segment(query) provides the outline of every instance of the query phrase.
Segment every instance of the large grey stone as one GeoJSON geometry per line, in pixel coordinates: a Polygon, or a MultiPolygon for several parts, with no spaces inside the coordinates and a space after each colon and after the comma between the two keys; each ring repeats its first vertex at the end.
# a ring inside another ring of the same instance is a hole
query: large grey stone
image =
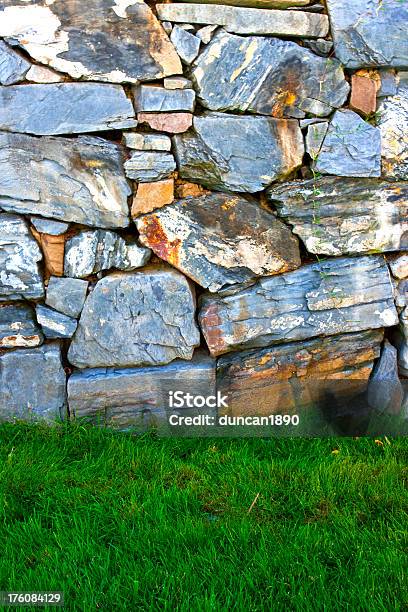
{"type": "Polygon", "coordinates": [[[233,35],[221,30],[194,63],[192,75],[201,104],[208,109],[223,111],[227,110],[257,113],[279,117],[289,117],[302,118],[308,113],[325,116],[345,102],[350,88],[345,79],[342,67],[338,60],[319,57],[294,42],[264,37],[242,37],[233,35]]]}
{"type": "Polygon", "coordinates": [[[382,140],[382,171],[384,176],[391,179],[397,179],[408,180],[408,83],[403,86],[399,87],[396,95],[389,97],[383,99],[378,109],[379,117],[379,128],[381,132],[382,140]]]}
{"type": "Polygon", "coordinates": [[[357,113],[349,110],[338,110],[334,115],[320,151],[316,164],[316,170],[324,174],[331,174],[348,177],[379,177],[381,173],[381,134],[379,129],[372,126],[361,118],[357,113]]]}
{"type": "Polygon", "coordinates": [[[36,306],[36,312],[37,322],[40,324],[45,336],[50,339],[63,338],[71,338],[75,332],[77,327],[77,320],[40,304],[36,306]]]}
{"type": "Polygon", "coordinates": [[[169,153],[144,151],[135,151],[128,160],[124,164],[126,176],[131,179],[141,182],[150,182],[159,180],[168,177],[176,168],[176,164],[173,155],[169,153]]]}
{"type": "Polygon", "coordinates": [[[62,278],[51,276],[47,288],[45,303],[54,309],[70,317],[78,317],[82,310],[86,297],[88,286],[88,282],[84,280],[72,278],[62,278]]]}
{"type": "Polygon", "coordinates": [[[194,111],[195,103],[195,92],[191,89],[168,89],[151,85],[141,85],[138,87],[133,88],[133,94],[136,112],[151,112],[194,111]]]}
{"type": "Polygon", "coordinates": [[[0,40],[0,85],[9,85],[23,81],[25,77],[32,64],[25,59],[10,47],[0,40]]]}
{"type": "Polygon", "coordinates": [[[300,267],[300,254],[297,240],[286,226],[265,210],[253,199],[215,193],[201,197],[184,199],[137,219],[137,225],[141,242],[152,249],[157,255],[176,267],[203,287],[216,291],[224,286],[248,281],[255,277],[285,272],[300,267]]]}
{"type": "Polygon", "coordinates": [[[354,0],[350,3],[343,0],[327,0],[327,4],[335,47],[335,54],[347,68],[354,68],[383,66],[408,67],[408,39],[406,34],[408,26],[408,9],[405,0],[354,0]]]}
{"type": "Polygon", "coordinates": [[[23,218],[5,213],[0,213],[0,302],[4,301],[24,299],[37,299],[44,296],[44,288],[38,265],[42,258],[40,249],[23,218]]]}
{"type": "Polygon", "coordinates": [[[152,268],[139,273],[120,273],[112,274],[99,281],[85,303],[78,328],[70,347],[68,357],[72,364],[81,368],[106,366],[123,367],[141,365],[163,365],[178,358],[191,359],[195,347],[199,345],[200,337],[194,318],[195,310],[195,301],[192,289],[184,276],[172,269],[152,268]]]}
{"type": "Polygon", "coordinates": [[[93,230],[91,231],[81,231],[66,242],[64,262],[64,272],[66,276],[82,278],[112,268],[119,270],[130,271],[145,265],[150,258],[151,251],[138,245],[135,241],[127,241],[117,234],[113,232],[101,230],[93,230]]]}
{"type": "Polygon", "coordinates": [[[183,178],[203,184],[213,189],[223,191],[254,192],[261,191],[275,180],[287,176],[301,165],[304,152],[303,137],[297,121],[291,120],[274,119],[263,117],[250,117],[219,113],[209,113],[194,117],[193,130],[184,134],[176,135],[173,139],[180,174],[183,178]]]}
{"type": "Polygon", "coordinates": [[[86,83],[57,83],[53,84],[35,84],[0,87],[0,130],[41,135],[49,135],[68,134],[135,127],[137,123],[131,101],[126,96],[121,86],[110,84],[86,83]]]}
{"type": "Polygon", "coordinates": [[[403,388],[398,375],[397,351],[395,347],[391,345],[389,341],[385,340],[380,359],[374,369],[373,374],[368,387],[368,399],[369,405],[379,413],[386,413],[396,415],[400,413],[404,394],[403,388]]]}
{"type": "Polygon", "coordinates": [[[65,416],[66,402],[66,378],[61,359],[61,350],[58,344],[54,343],[31,349],[22,349],[0,353],[0,420],[10,420],[14,418],[29,420],[42,420],[53,421],[65,416]]]}
{"type": "Polygon", "coordinates": [[[380,255],[357,258],[340,258],[307,265],[293,272],[261,279],[251,287],[232,290],[216,296],[209,294],[202,297],[199,321],[211,353],[217,355],[242,347],[251,348],[307,339],[319,336],[325,336],[393,326],[398,322],[393,296],[393,289],[387,264],[380,255]]]}
{"type": "Polygon", "coordinates": [[[182,61],[187,64],[191,64],[198,55],[201,41],[197,36],[176,25],[173,28],[170,37],[170,39],[182,61]]]}
{"type": "Polygon", "coordinates": [[[151,10],[142,0],[135,1],[95,0],[80,3],[75,0],[2,0],[0,6],[0,36],[14,39],[35,59],[77,79],[118,82],[133,82],[162,78],[168,75],[182,73],[180,61],[170,41],[151,10]]]}
{"type": "Polygon", "coordinates": [[[402,182],[392,183],[376,179],[363,179],[328,177],[323,177],[319,179],[288,182],[271,187],[268,191],[267,198],[277,209],[279,215],[292,226],[293,232],[301,238],[309,253],[336,255],[376,252],[398,251],[408,246],[408,183],[402,182]]]}
{"type": "Polygon", "coordinates": [[[20,303],[22,304],[0,305],[0,348],[36,347],[42,344],[43,340],[43,335],[36,322],[33,309],[28,304],[20,303]]]}
{"type": "Polygon", "coordinates": [[[103,227],[126,227],[129,223],[129,216],[127,198],[131,191],[124,175],[122,153],[122,149],[118,146],[99,138],[87,137],[72,139],[46,137],[40,138],[19,134],[0,133],[0,209],[26,214],[37,214],[59,220],[103,227]]]}
{"type": "Polygon", "coordinates": [[[180,23],[203,24],[223,26],[225,30],[239,34],[274,35],[307,38],[318,38],[325,37],[329,30],[329,22],[327,16],[302,11],[276,10],[219,5],[183,3],[174,4],[157,4],[156,7],[159,17],[163,21],[168,21],[180,23]]]}

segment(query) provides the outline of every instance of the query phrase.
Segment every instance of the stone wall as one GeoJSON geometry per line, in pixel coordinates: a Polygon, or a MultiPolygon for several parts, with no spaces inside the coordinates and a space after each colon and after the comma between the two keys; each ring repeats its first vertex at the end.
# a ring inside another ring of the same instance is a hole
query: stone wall
{"type": "MultiPolygon", "coordinates": [[[[371,404],[379,410],[400,411],[403,401],[400,379],[408,375],[408,6],[404,0],[245,0],[199,3],[147,4],[141,0],[0,0],[0,418],[86,417],[103,424],[129,427],[146,414],[165,417],[165,384],[182,379],[196,388],[218,388],[231,393],[233,413],[243,412],[251,401],[262,409],[266,390],[280,382],[318,380],[390,381],[385,396],[371,386],[371,404]]],[[[276,410],[293,407],[292,398],[274,393],[276,410]]]]}

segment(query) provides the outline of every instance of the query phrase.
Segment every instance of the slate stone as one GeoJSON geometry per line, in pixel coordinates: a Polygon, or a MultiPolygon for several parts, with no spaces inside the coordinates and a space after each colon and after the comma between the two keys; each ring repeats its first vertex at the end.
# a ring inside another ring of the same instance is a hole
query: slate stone
{"type": "Polygon", "coordinates": [[[331,122],[316,163],[316,170],[323,174],[332,174],[347,177],[379,177],[381,173],[381,134],[379,129],[372,126],[361,118],[357,113],[349,110],[340,110],[335,112],[331,122]]]}
{"type": "Polygon", "coordinates": [[[408,309],[406,306],[400,315],[399,335],[397,344],[398,350],[398,362],[399,372],[401,376],[408,377],[408,309]]]}
{"type": "Polygon", "coordinates": [[[136,112],[160,112],[183,111],[193,112],[195,105],[195,93],[193,89],[176,89],[172,90],[151,85],[142,85],[133,88],[133,95],[136,112]]]}
{"type": "Polygon", "coordinates": [[[145,265],[150,258],[151,251],[138,245],[135,241],[127,241],[117,234],[113,232],[101,230],[94,230],[90,231],[81,231],[66,242],[64,266],[65,276],[82,278],[106,270],[113,268],[120,270],[131,271],[145,265]]]}
{"type": "Polygon", "coordinates": [[[139,273],[118,273],[109,275],[98,282],[93,291],[86,300],[77,331],[69,348],[68,359],[73,365],[80,368],[113,366],[118,367],[145,365],[164,365],[178,358],[191,360],[195,346],[200,344],[200,336],[194,319],[195,305],[193,290],[184,276],[172,269],[151,268],[139,273]]]}
{"type": "Polygon", "coordinates": [[[398,375],[397,350],[388,340],[385,340],[380,359],[376,365],[368,388],[368,401],[370,406],[377,412],[381,414],[386,413],[396,415],[400,413],[404,396],[403,388],[398,375]]]}
{"type": "Polygon", "coordinates": [[[166,77],[163,81],[164,87],[169,90],[188,89],[192,89],[192,81],[184,77],[178,76],[180,77],[166,77]]]}
{"type": "Polygon", "coordinates": [[[378,108],[379,119],[378,123],[382,139],[382,173],[386,178],[396,180],[394,179],[408,180],[408,84],[398,87],[398,91],[395,96],[384,98],[378,108]]]}
{"type": "Polygon", "coordinates": [[[201,41],[197,36],[176,25],[173,28],[170,37],[170,39],[174,46],[179,56],[184,63],[188,65],[196,58],[199,52],[201,41]]]}
{"type": "Polygon", "coordinates": [[[408,304],[408,280],[407,278],[395,283],[395,304],[399,310],[404,309],[408,304]]]}
{"type": "Polygon", "coordinates": [[[327,57],[331,52],[333,48],[333,42],[330,40],[320,39],[315,40],[311,40],[305,41],[305,46],[310,49],[314,53],[322,57],[327,57]]]}
{"type": "Polygon", "coordinates": [[[398,251],[408,246],[408,183],[400,182],[392,183],[376,179],[363,179],[328,177],[323,177],[319,179],[287,182],[274,186],[268,191],[267,198],[278,211],[279,215],[292,227],[292,231],[302,239],[309,253],[336,255],[359,253],[398,251]]]}
{"type": "Polygon", "coordinates": [[[66,416],[66,378],[62,363],[60,345],[52,343],[37,348],[0,352],[0,420],[5,421],[14,419],[54,421],[66,416]]]}
{"type": "Polygon", "coordinates": [[[84,280],[72,278],[60,278],[52,276],[49,280],[46,295],[45,303],[53,309],[70,317],[78,317],[82,310],[86,298],[88,286],[88,282],[84,280]]]}
{"type": "Polygon", "coordinates": [[[387,260],[391,270],[393,277],[397,279],[404,279],[408,277],[408,253],[404,253],[402,254],[388,257],[387,260]]]}
{"type": "Polygon", "coordinates": [[[171,138],[163,134],[151,134],[130,132],[128,133],[124,133],[124,140],[127,147],[133,149],[147,151],[162,151],[169,152],[171,149],[171,138]]]}
{"type": "Polygon", "coordinates": [[[10,47],[0,40],[0,85],[11,85],[22,81],[30,68],[31,64],[14,50],[10,47]]]}
{"type": "Polygon", "coordinates": [[[0,165],[0,208],[24,214],[33,214],[68,222],[73,222],[102,227],[126,227],[129,223],[127,198],[131,191],[124,175],[122,149],[118,146],[99,138],[83,137],[74,139],[46,137],[40,138],[25,135],[0,133],[0,154],[2,161],[0,165]]]}
{"type": "Polygon", "coordinates": [[[20,303],[22,304],[0,305],[0,348],[5,349],[23,347],[35,347],[43,344],[43,335],[36,322],[33,309],[28,304],[20,303]]]}
{"type": "Polygon", "coordinates": [[[69,224],[67,223],[57,221],[48,219],[44,219],[40,217],[31,217],[30,220],[32,224],[39,233],[43,233],[55,236],[59,236],[65,233],[69,229],[69,224]]]}
{"type": "Polygon", "coordinates": [[[200,103],[211,110],[248,112],[283,117],[302,118],[311,113],[321,116],[327,116],[333,109],[342,106],[346,100],[350,89],[339,61],[331,58],[322,58],[294,42],[268,37],[246,37],[236,36],[221,30],[212,40],[193,65],[192,76],[200,103]]]}
{"type": "Polygon", "coordinates": [[[32,65],[26,75],[26,80],[36,83],[44,84],[61,82],[65,76],[51,69],[47,68],[43,66],[36,65],[32,65]]]}
{"type": "Polygon", "coordinates": [[[218,27],[217,25],[209,25],[199,29],[196,33],[196,35],[204,44],[208,44],[212,39],[218,27]]]}
{"type": "Polygon", "coordinates": [[[279,178],[283,178],[301,166],[304,152],[303,137],[297,121],[291,120],[284,120],[261,117],[252,117],[232,115],[224,113],[208,113],[202,116],[194,116],[193,131],[180,135],[176,135],[173,139],[178,167],[181,177],[202,184],[211,189],[222,191],[255,192],[260,191],[279,178]]]}
{"type": "Polygon", "coordinates": [[[154,253],[174,266],[203,287],[216,291],[227,285],[245,282],[259,276],[276,274],[292,270],[300,266],[300,256],[298,243],[288,228],[270,213],[260,207],[254,199],[215,193],[206,196],[181,200],[142,217],[136,220],[141,242],[152,249],[154,253]]]}
{"type": "Polygon", "coordinates": [[[322,122],[309,125],[305,141],[306,147],[306,151],[313,160],[317,158],[321,150],[322,145],[328,129],[328,122],[322,122]]]}
{"type": "Polygon", "coordinates": [[[36,305],[36,312],[37,322],[40,324],[45,336],[50,339],[63,338],[71,338],[75,333],[77,326],[77,320],[43,305],[36,305]]]}
{"type": "Polygon", "coordinates": [[[353,0],[353,2],[344,2],[344,0],[326,0],[330,18],[335,47],[335,54],[347,68],[379,67],[383,66],[408,67],[408,39],[406,35],[408,24],[408,8],[404,1],[396,0],[353,0]]]}
{"type": "Polygon", "coordinates": [[[0,87],[0,130],[41,135],[48,135],[69,134],[135,127],[137,125],[131,101],[127,98],[123,89],[119,85],[92,83],[58,83],[54,84],[32,84],[0,87]]]}
{"type": "Polygon", "coordinates": [[[75,0],[33,0],[2,0],[0,7],[0,36],[13,38],[35,59],[77,79],[114,82],[135,82],[156,79],[182,72],[180,61],[170,41],[146,2],[98,0],[78,4],[75,0]]]}
{"type": "Polygon", "coordinates": [[[38,265],[42,258],[40,248],[31,233],[25,220],[18,216],[0,212],[0,301],[6,301],[24,299],[38,299],[44,296],[44,288],[38,265]]]}
{"type": "MultiPolygon", "coordinates": [[[[290,9],[296,7],[308,7],[308,11],[312,0],[206,0],[206,4],[229,5],[248,7],[282,9],[290,9]]],[[[201,3],[201,0],[193,0],[193,2],[201,3]]]]}
{"type": "Polygon", "coordinates": [[[202,297],[199,319],[200,325],[212,355],[219,355],[235,349],[261,347],[291,341],[298,341],[318,337],[395,326],[398,320],[393,297],[393,289],[388,268],[381,255],[357,258],[340,258],[307,265],[293,272],[261,279],[250,287],[228,291],[217,296],[208,293],[202,297]]]}
{"type": "Polygon", "coordinates": [[[239,34],[272,35],[307,38],[324,38],[329,32],[329,21],[327,16],[302,11],[274,10],[255,8],[245,8],[233,6],[185,3],[177,3],[175,4],[157,4],[156,9],[161,20],[182,23],[217,25],[224,27],[226,31],[239,34]]]}
{"type": "Polygon", "coordinates": [[[124,163],[125,172],[126,176],[131,179],[142,182],[149,182],[167,178],[176,168],[176,164],[173,155],[169,153],[155,152],[135,151],[128,160],[124,163]]]}
{"type": "Polygon", "coordinates": [[[380,98],[388,96],[392,96],[396,95],[398,87],[397,75],[394,69],[381,69],[378,71],[380,78],[380,87],[376,95],[380,98]]]}

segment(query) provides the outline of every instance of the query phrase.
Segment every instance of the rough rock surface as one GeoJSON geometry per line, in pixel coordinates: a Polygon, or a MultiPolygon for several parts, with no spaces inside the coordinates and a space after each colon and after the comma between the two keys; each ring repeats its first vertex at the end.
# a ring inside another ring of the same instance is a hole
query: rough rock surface
{"type": "Polygon", "coordinates": [[[317,158],[320,153],[322,145],[328,129],[328,122],[321,122],[309,125],[306,136],[305,141],[306,147],[306,151],[313,160],[317,158]]]}
{"type": "Polygon", "coordinates": [[[174,179],[171,178],[151,183],[139,183],[137,187],[137,191],[132,203],[131,214],[132,218],[138,217],[142,214],[148,213],[157,208],[160,208],[172,203],[174,199],[174,179]]]}
{"type": "Polygon", "coordinates": [[[112,268],[119,270],[130,271],[145,265],[150,258],[151,251],[138,245],[135,241],[127,241],[117,234],[113,232],[102,230],[82,231],[71,238],[67,241],[65,251],[64,270],[65,276],[81,278],[112,268]]]}
{"type": "Polygon", "coordinates": [[[124,134],[124,140],[127,147],[135,150],[154,151],[162,151],[169,152],[171,149],[171,138],[162,134],[148,134],[131,132],[124,134]]]}
{"type": "Polygon", "coordinates": [[[351,76],[352,87],[350,103],[351,108],[366,115],[368,115],[376,112],[377,106],[377,92],[381,85],[381,80],[378,71],[373,71],[361,70],[351,76]]]}
{"type": "Polygon", "coordinates": [[[43,335],[36,322],[33,309],[28,304],[20,303],[22,304],[0,305],[0,348],[35,347],[41,345],[43,341],[43,335]]]}
{"type": "Polygon", "coordinates": [[[10,420],[14,418],[33,419],[33,420],[42,419],[53,421],[65,416],[66,396],[66,379],[61,360],[61,350],[58,344],[53,343],[36,348],[11,351],[0,353],[0,420],[10,420]]]}
{"type": "Polygon", "coordinates": [[[152,249],[154,253],[174,266],[203,287],[216,291],[227,285],[246,282],[256,277],[286,272],[300,266],[300,256],[298,243],[287,227],[270,213],[260,207],[256,201],[248,198],[214,193],[210,195],[182,200],[141,218],[136,222],[141,242],[152,249]]]}
{"type": "Polygon", "coordinates": [[[0,85],[9,85],[17,83],[24,80],[25,76],[31,67],[30,63],[13,49],[0,40],[0,85]]]}
{"type": "Polygon", "coordinates": [[[297,122],[292,120],[239,116],[222,113],[208,113],[203,116],[195,116],[194,121],[194,130],[185,134],[174,136],[175,153],[180,174],[183,178],[203,184],[207,187],[222,191],[256,192],[262,190],[276,179],[283,178],[301,165],[304,152],[303,137],[297,122]]]}
{"type": "Polygon", "coordinates": [[[303,340],[319,336],[325,336],[393,326],[397,324],[398,318],[393,299],[393,289],[388,268],[381,255],[357,258],[340,258],[307,265],[293,272],[262,279],[249,288],[238,289],[219,296],[207,295],[202,297],[199,321],[211,354],[218,355],[242,347],[250,348],[266,346],[283,342],[303,340]]]}
{"type": "Polygon", "coordinates": [[[195,105],[195,93],[193,89],[173,89],[173,90],[151,85],[142,85],[133,89],[133,95],[136,112],[160,112],[183,111],[193,112],[195,105]]]}
{"type": "Polygon", "coordinates": [[[48,219],[43,219],[40,217],[31,217],[30,220],[32,224],[37,232],[55,236],[59,236],[65,233],[69,229],[69,224],[67,223],[57,221],[48,219]]]}
{"type": "MultiPolygon", "coordinates": [[[[296,7],[305,7],[311,4],[312,0],[220,0],[206,0],[206,4],[229,5],[247,7],[267,8],[276,9],[286,9],[296,7]]],[[[201,0],[193,0],[194,2],[201,3],[201,0]]]]}
{"type": "Polygon", "coordinates": [[[35,59],[75,78],[100,81],[121,82],[136,82],[181,73],[181,63],[167,36],[149,7],[141,0],[136,1],[92,0],[79,4],[74,0],[2,0],[0,7],[0,36],[15,39],[35,59]]]}
{"type": "Polygon", "coordinates": [[[126,227],[129,223],[127,197],[131,192],[123,171],[122,149],[116,145],[99,138],[87,137],[72,139],[46,137],[40,138],[19,134],[0,133],[0,209],[26,214],[36,214],[64,221],[69,221],[102,227],[126,227]]]}
{"type": "Polygon", "coordinates": [[[65,278],[51,277],[48,284],[45,303],[52,308],[70,317],[78,317],[82,310],[86,297],[88,286],[88,282],[84,280],[72,278],[65,278]]]}
{"type": "Polygon", "coordinates": [[[5,131],[43,135],[69,134],[135,127],[137,123],[131,101],[127,98],[123,89],[119,85],[91,83],[57,83],[55,84],[32,84],[21,86],[0,87],[0,129],[5,131]]]}
{"type": "Polygon", "coordinates": [[[37,322],[40,324],[45,336],[50,339],[63,338],[71,338],[75,333],[77,326],[77,320],[40,304],[36,306],[36,312],[37,322]]]}
{"type": "Polygon", "coordinates": [[[152,268],[140,273],[120,273],[112,274],[99,281],[85,303],[78,328],[68,353],[68,357],[71,363],[80,368],[108,366],[121,367],[144,365],[163,365],[178,358],[191,360],[195,346],[199,346],[200,336],[194,319],[195,307],[195,300],[192,289],[184,276],[172,269],[152,268]]]}
{"type": "Polygon", "coordinates": [[[279,216],[291,225],[293,232],[301,238],[310,253],[333,255],[395,251],[408,247],[408,183],[400,182],[392,183],[376,179],[363,179],[324,177],[316,180],[294,181],[274,186],[268,190],[267,199],[277,208],[279,216]]]}
{"type": "Polygon", "coordinates": [[[200,39],[193,34],[178,26],[174,26],[171,33],[170,38],[179,56],[183,62],[189,65],[198,55],[200,47],[200,39]]]}
{"type": "Polygon", "coordinates": [[[403,253],[396,256],[392,256],[387,259],[393,276],[397,279],[404,279],[408,277],[408,253],[403,253]]]}
{"type": "Polygon", "coordinates": [[[138,120],[141,124],[146,123],[152,130],[163,131],[172,134],[178,134],[187,131],[192,125],[193,116],[191,113],[183,112],[176,112],[172,113],[137,113],[138,120]]]}
{"type": "Polygon", "coordinates": [[[26,80],[36,83],[46,84],[47,83],[54,83],[61,82],[65,76],[51,69],[47,68],[43,66],[36,65],[32,65],[26,75],[26,80]]]}
{"type": "Polygon", "coordinates": [[[31,233],[25,220],[18,216],[0,212],[0,301],[24,299],[38,299],[44,296],[44,288],[38,265],[42,258],[39,247],[31,233]]]}
{"type": "Polygon", "coordinates": [[[296,43],[273,38],[261,37],[242,37],[233,35],[221,30],[195,62],[192,77],[198,93],[198,98],[203,106],[212,110],[252,112],[277,117],[287,117],[302,118],[308,113],[325,116],[345,102],[349,91],[349,86],[345,79],[342,67],[338,60],[319,57],[296,43]]]}
{"type": "Polygon", "coordinates": [[[405,307],[400,316],[400,322],[398,338],[397,344],[398,350],[398,361],[399,371],[402,376],[408,377],[408,307],[405,307]]]}
{"type": "Polygon", "coordinates": [[[47,278],[51,275],[59,276],[63,276],[64,266],[65,235],[55,235],[40,233],[32,226],[31,231],[36,240],[39,245],[43,255],[44,265],[44,277],[47,278]]]}
{"type": "Polygon", "coordinates": [[[144,151],[135,151],[130,158],[126,161],[124,165],[126,176],[131,179],[142,182],[150,182],[166,178],[176,169],[176,164],[173,155],[169,153],[144,151]]]}
{"type": "Polygon", "coordinates": [[[379,117],[379,128],[381,132],[382,142],[382,166],[383,174],[386,178],[408,180],[408,83],[403,86],[399,87],[396,95],[391,97],[384,98],[378,109],[379,117]]]}
{"type": "Polygon", "coordinates": [[[191,80],[181,76],[178,77],[176,76],[174,77],[168,77],[163,80],[163,84],[165,88],[170,90],[187,89],[192,89],[192,84],[191,80]]]}
{"type": "Polygon", "coordinates": [[[396,414],[400,413],[404,395],[403,388],[398,376],[397,349],[390,344],[388,340],[385,340],[380,359],[376,365],[368,389],[368,401],[371,407],[380,413],[396,414]]]}

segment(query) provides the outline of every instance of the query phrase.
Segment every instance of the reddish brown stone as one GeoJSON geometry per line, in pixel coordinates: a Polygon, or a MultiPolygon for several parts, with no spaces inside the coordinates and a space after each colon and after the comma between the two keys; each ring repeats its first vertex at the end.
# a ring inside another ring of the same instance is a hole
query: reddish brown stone
{"type": "Polygon", "coordinates": [[[352,88],[350,106],[355,110],[365,114],[373,113],[376,111],[377,101],[377,92],[381,84],[381,81],[377,71],[361,70],[352,75],[352,88]]]}
{"type": "Polygon", "coordinates": [[[209,192],[202,187],[202,186],[195,183],[188,182],[184,182],[176,185],[176,193],[177,197],[181,198],[192,197],[199,197],[209,192]]]}
{"type": "Polygon", "coordinates": [[[160,208],[173,202],[174,198],[174,179],[170,178],[164,180],[147,183],[139,183],[136,194],[133,200],[131,214],[133,218],[137,217],[142,214],[149,213],[155,209],[160,208]]]}
{"type": "Polygon", "coordinates": [[[138,113],[137,118],[139,123],[146,123],[154,130],[176,134],[182,133],[188,130],[192,124],[193,114],[186,112],[180,112],[176,113],[138,113]]]}
{"type": "Polygon", "coordinates": [[[62,235],[56,236],[47,234],[39,233],[32,226],[31,231],[39,244],[44,256],[45,270],[45,276],[47,280],[51,276],[63,276],[64,272],[64,256],[66,235],[62,235]]]}

